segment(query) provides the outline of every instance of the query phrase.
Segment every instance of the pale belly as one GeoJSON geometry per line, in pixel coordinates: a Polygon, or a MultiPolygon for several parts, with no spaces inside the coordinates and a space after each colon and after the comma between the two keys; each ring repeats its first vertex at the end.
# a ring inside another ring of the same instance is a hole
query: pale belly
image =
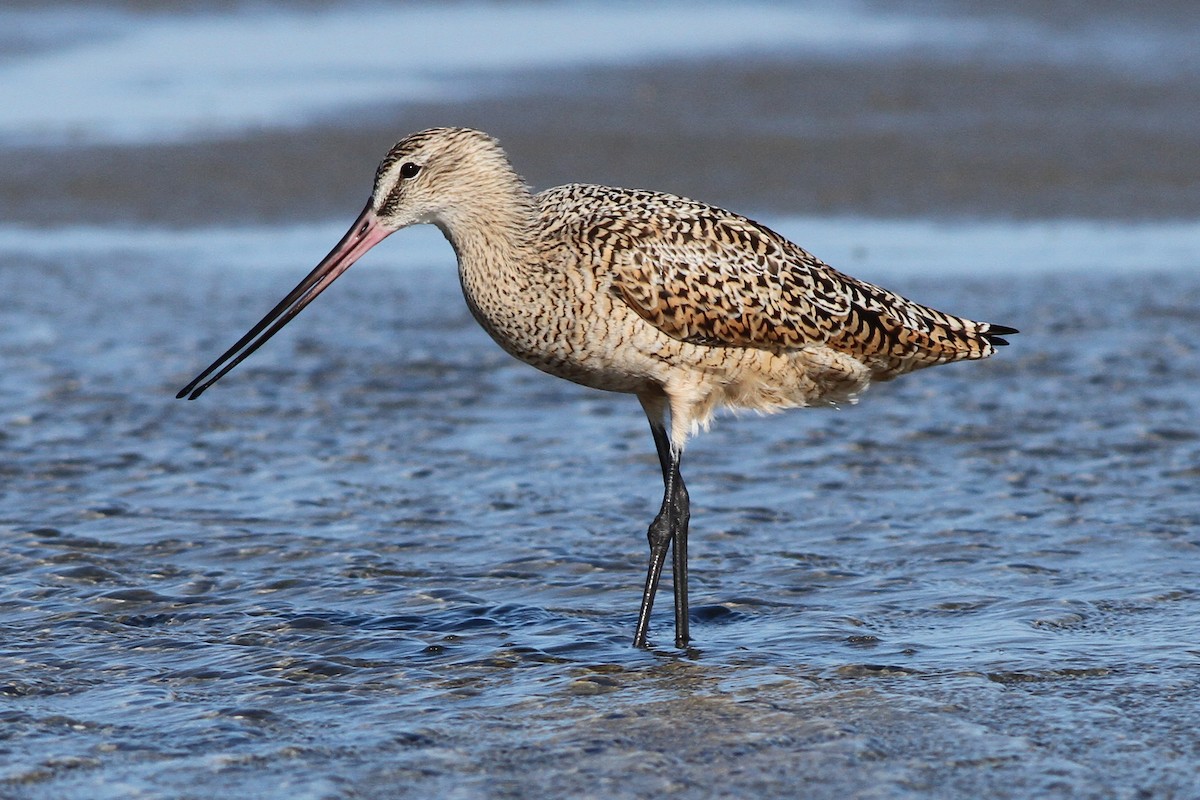
{"type": "Polygon", "coordinates": [[[506,352],[536,368],[557,377],[600,390],[638,394],[661,392],[673,398],[673,405],[695,406],[697,418],[707,419],[715,409],[723,406],[772,411],[790,407],[848,402],[869,383],[869,372],[859,360],[821,346],[780,353],[749,347],[698,345],[676,340],[635,313],[629,306],[577,272],[573,280],[557,285],[549,292],[525,294],[518,302],[487,302],[495,298],[476,298],[467,292],[467,301],[478,322],[506,352]]]}

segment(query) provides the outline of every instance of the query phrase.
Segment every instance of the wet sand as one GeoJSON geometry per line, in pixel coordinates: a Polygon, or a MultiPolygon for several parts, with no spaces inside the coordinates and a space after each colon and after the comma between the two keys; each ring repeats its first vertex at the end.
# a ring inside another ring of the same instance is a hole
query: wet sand
{"type": "MultiPolygon", "coordinates": [[[[1080,67],[1077,63],[1005,58],[991,51],[953,57],[904,51],[880,57],[754,56],[510,74],[473,77],[484,87],[473,100],[353,109],[301,129],[267,129],[229,139],[143,147],[96,146],[0,149],[0,212],[7,221],[49,225],[63,221],[184,225],[330,219],[360,208],[376,162],[395,140],[414,129],[449,124],[479,127],[499,137],[528,181],[538,189],[574,180],[667,190],[755,213],[1028,218],[1195,219],[1200,208],[1200,151],[1194,140],[1200,125],[1200,88],[1189,70],[1080,67]]],[[[1110,22],[1156,29],[1200,24],[1194,13],[1156,4],[1139,11],[1119,7],[1072,14],[1068,5],[1049,4],[1038,15],[1066,28],[1110,22]]],[[[968,21],[988,20],[989,9],[956,9],[968,21]]]]}

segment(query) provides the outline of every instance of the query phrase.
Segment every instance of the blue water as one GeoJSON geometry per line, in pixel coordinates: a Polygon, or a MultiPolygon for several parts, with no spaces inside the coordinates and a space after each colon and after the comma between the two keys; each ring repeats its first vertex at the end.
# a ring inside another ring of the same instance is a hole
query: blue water
{"type": "MultiPolygon", "coordinates": [[[[645,563],[645,529],[658,506],[658,465],[637,403],[549,379],[502,354],[475,325],[461,300],[449,247],[435,230],[404,231],[364,259],[300,319],[196,403],[172,395],[296,282],[340,235],[347,219],[229,224],[40,217],[0,187],[9,219],[0,225],[0,576],[0,798],[253,797],[1188,797],[1200,795],[1196,756],[1200,559],[1197,410],[1200,236],[1193,213],[1160,219],[876,217],[773,211],[763,219],[838,267],[944,309],[1015,326],[1023,332],[993,360],[938,368],[872,389],[858,407],[723,420],[689,446],[685,467],[692,498],[693,649],[672,648],[668,590],[653,621],[649,652],[629,647],[645,563]]],[[[1196,56],[1168,9],[1124,27],[1107,18],[1075,28],[1041,17],[854,4],[701,6],[467,4],[296,10],[257,6],[217,13],[62,6],[0,11],[0,148],[134,155],[160,145],[216,147],[282,129],[310,131],[321,157],[335,158],[335,130],[366,104],[517,96],[525,76],[562,67],[788,53],[820,65],[889,59],[1030,65],[1143,76],[1188,68],[1196,56]]],[[[48,171],[63,192],[97,190],[48,171]]]]}
{"type": "Polygon", "coordinates": [[[4,341],[4,617],[5,787],[20,797],[198,796],[234,789],[256,796],[505,795],[612,784],[620,795],[671,788],[703,796],[714,786],[786,796],[800,780],[820,780],[818,794],[951,795],[1016,787],[1013,794],[1092,795],[1105,787],[1195,789],[1194,761],[1179,749],[1192,733],[1196,671],[1196,553],[1194,383],[1200,372],[1194,348],[1152,320],[1187,320],[1200,292],[1192,275],[1047,279],[911,284],[916,295],[951,308],[981,306],[1053,343],[879,388],[855,409],[723,421],[688,450],[693,503],[693,651],[674,652],[666,609],[655,619],[650,653],[628,647],[644,556],[644,527],[655,510],[655,461],[635,403],[549,380],[496,352],[462,309],[452,271],[419,273],[411,283],[386,268],[349,275],[298,327],[196,404],[169,400],[201,354],[216,352],[255,303],[272,297],[278,273],[180,267],[145,282],[145,261],[93,266],[71,256],[21,282],[16,308],[72,308],[4,341]],[[1114,313],[1102,296],[1127,296],[1131,303],[1114,313]]]}
{"type": "Polygon", "coordinates": [[[0,27],[8,30],[9,53],[0,59],[0,140],[144,144],[167,140],[194,140],[282,126],[296,126],[388,103],[475,97],[485,92],[519,92],[521,75],[576,66],[786,53],[837,59],[859,59],[916,52],[923,58],[954,60],[966,57],[999,63],[1067,64],[1083,70],[1144,72],[1196,70],[1200,64],[1190,29],[1099,18],[1083,26],[1066,26],[1000,13],[980,18],[951,13],[955,7],[920,9],[844,1],[791,4],[533,2],[375,5],[290,10],[264,5],[211,14],[136,11],[118,8],[0,10],[0,27]]]}

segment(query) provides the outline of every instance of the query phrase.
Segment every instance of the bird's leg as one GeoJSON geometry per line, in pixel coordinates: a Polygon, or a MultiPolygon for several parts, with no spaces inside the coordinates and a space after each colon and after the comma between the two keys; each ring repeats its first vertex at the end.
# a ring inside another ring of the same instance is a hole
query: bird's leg
{"type": "Polygon", "coordinates": [[[661,509],[647,532],[651,555],[634,642],[635,647],[645,647],[651,611],[668,548],[673,548],[673,586],[675,597],[676,646],[683,648],[689,640],[687,582],[687,539],[689,516],[689,497],[679,469],[681,453],[673,448],[662,420],[651,416],[651,428],[662,470],[664,483],[664,494],[661,509]]]}
{"type": "Polygon", "coordinates": [[[671,470],[673,479],[666,486],[664,497],[669,494],[671,498],[671,514],[673,566],[673,583],[675,606],[675,643],[677,648],[685,648],[690,638],[689,621],[687,546],[688,531],[690,516],[690,505],[689,496],[679,468],[681,454],[672,449],[671,470]]]}
{"type": "Polygon", "coordinates": [[[634,640],[634,647],[646,647],[649,621],[667,551],[671,541],[671,535],[669,523],[669,480],[670,444],[668,435],[662,421],[651,417],[651,428],[662,469],[665,489],[661,508],[648,530],[648,537],[650,549],[650,560],[634,640]]]}

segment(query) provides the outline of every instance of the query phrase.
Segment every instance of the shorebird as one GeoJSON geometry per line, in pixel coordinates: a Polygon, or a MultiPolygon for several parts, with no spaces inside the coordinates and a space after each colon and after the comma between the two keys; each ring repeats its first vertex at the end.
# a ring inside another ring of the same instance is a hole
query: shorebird
{"type": "Polygon", "coordinates": [[[660,509],[648,530],[650,557],[634,638],[635,647],[646,647],[652,607],[668,551],[672,553],[676,647],[689,643],[687,572],[689,496],[679,468],[686,442],[723,407],[763,412],[852,402],[870,384],[928,366],[989,357],[1016,329],[948,315],[837,271],[775,232],[739,214],[669,194],[573,183],[532,194],[496,140],[481,131],[463,128],[435,128],[411,134],[394,145],[377,168],[371,198],[343,238],[316,267],[253,328],[176,395],[193,400],[273,336],[368,250],[397,230],[422,222],[437,225],[456,252],[461,286],[471,314],[505,351],[540,370],[588,387],[636,395],[647,417],[662,470],[664,492],[660,509]]]}

